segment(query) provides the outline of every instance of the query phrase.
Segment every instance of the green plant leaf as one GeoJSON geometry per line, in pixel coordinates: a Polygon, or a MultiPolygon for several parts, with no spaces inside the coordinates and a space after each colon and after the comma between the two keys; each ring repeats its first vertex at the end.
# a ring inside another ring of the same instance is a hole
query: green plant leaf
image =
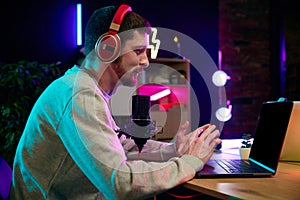
{"type": "Polygon", "coordinates": [[[15,63],[0,63],[0,116],[1,114],[0,123],[0,155],[12,166],[14,156],[16,148],[26,123],[28,117],[33,105],[43,91],[50,83],[61,75],[61,71],[66,71],[61,65],[55,64],[61,62],[55,62],[47,64],[36,62],[38,61],[30,61],[22,60],[15,63]]]}

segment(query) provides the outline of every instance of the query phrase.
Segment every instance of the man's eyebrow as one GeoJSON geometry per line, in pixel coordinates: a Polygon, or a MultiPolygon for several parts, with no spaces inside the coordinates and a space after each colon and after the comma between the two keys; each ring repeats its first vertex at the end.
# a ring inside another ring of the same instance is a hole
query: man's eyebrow
{"type": "Polygon", "coordinates": [[[132,49],[134,50],[139,49],[143,49],[147,48],[147,45],[135,45],[137,46],[133,46],[132,49]]]}

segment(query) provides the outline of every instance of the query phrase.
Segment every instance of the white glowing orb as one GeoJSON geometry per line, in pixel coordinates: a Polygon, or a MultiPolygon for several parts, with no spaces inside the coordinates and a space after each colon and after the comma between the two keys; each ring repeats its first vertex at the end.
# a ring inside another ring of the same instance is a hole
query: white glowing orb
{"type": "Polygon", "coordinates": [[[225,122],[231,119],[232,115],[231,112],[231,108],[222,107],[218,109],[215,114],[217,119],[222,122],[225,122]]]}
{"type": "Polygon", "coordinates": [[[220,70],[219,70],[215,72],[214,73],[212,77],[212,80],[215,85],[219,87],[224,86],[226,83],[229,78],[230,80],[230,78],[224,71],[220,70]]]}

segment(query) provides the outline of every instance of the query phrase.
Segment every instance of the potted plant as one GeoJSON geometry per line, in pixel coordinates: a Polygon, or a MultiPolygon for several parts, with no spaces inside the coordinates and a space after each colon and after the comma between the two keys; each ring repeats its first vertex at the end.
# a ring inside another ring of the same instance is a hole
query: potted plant
{"type": "Polygon", "coordinates": [[[252,144],[251,137],[252,139],[252,135],[249,133],[244,133],[242,136],[242,144],[240,148],[239,147],[239,151],[241,159],[248,159],[250,152],[252,144]]]}
{"type": "Polygon", "coordinates": [[[45,64],[40,63],[36,61],[27,61],[23,60],[13,63],[8,63],[0,62],[0,145],[0,156],[4,158],[9,164],[12,167],[15,151],[28,117],[33,105],[38,97],[42,92],[52,81],[61,76],[65,71],[60,62],[45,64]]]}

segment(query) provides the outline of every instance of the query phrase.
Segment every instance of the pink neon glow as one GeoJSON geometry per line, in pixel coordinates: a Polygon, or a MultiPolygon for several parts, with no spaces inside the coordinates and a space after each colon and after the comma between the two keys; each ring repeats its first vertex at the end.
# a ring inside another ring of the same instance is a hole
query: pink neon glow
{"type": "Polygon", "coordinates": [[[230,100],[227,100],[226,103],[228,105],[230,105],[230,100]]]}
{"type": "Polygon", "coordinates": [[[230,104],[230,100],[227,100],[226,102],[229,110],[231,114],[232,110],[232,105],[230,104]]]}
{"type": "Polygon", "coordinates": [[[166,89],[171,89],[168,86],[156,84],[143,84],[145,85],[141,85],[138,89],[138,94],[141,95],[151,96],[162,91],[166,89]]]}
{"type": "Polygon", "coordinates": [[[170,94],[160,98],[159,100],[165,100],[162,102],[159,103],[181,104],[187,104],[189,101],[188,96],[189,98],[189,93],[187,88],[186,87],[176,86],[170,86],[155,84],[143,84],[145,85],[141,85],[138,89],[138,94],[141,95],[152,96],[163,91],[168,89],[170,90],[170,94]],[[164,99],[167,98],[168,96],[168,99],[164,99]]]}
{"type": "Polygon", "coordinates": [[[143,95],[150,96],[150,100],[153,101],[155,101],[162,98],[167,96],[167,95],[171,94],[171,90],[168,86],[156,84],[144,84],[138,88],[138,93],[139,95],[143,95]]]}
{"type": "Polygon", "coordinates": [[[219,70],[222,70],[222,52],[220,49],[218,52],[218,60],[219,70]]]}
{"type": "Polygon", "coordinates": [[[150,100],[153,101],[155,101],[164,97],[170,94],[171,92],[171,90],[170,89],[166,89],[150,96],[150,100]]]}

